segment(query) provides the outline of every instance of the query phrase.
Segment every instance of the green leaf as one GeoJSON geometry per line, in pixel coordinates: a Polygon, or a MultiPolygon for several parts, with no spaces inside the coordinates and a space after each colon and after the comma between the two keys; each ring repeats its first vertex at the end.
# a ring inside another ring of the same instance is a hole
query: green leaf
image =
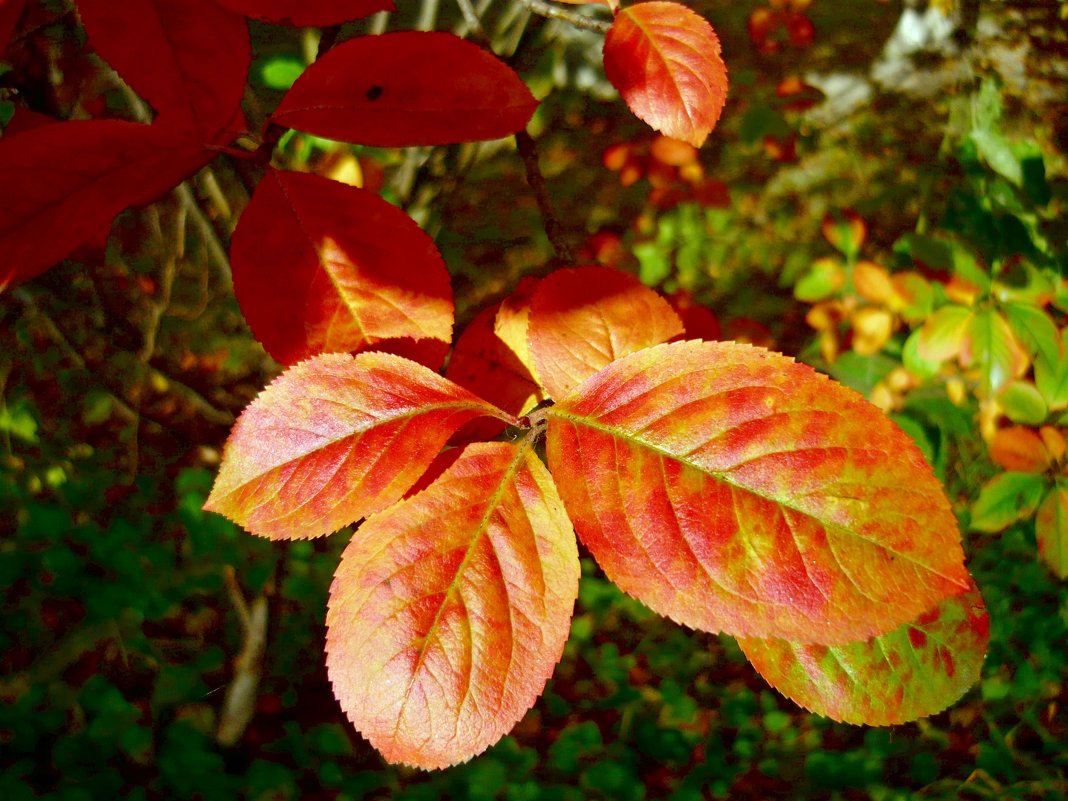
{"type": "Polygon", "coordinates": [[[1056,357],[1041,354],[1036,360],[1034,369],[1036,386],[1044,398],[1050,410],[1059,411],[1068,407],[1068,327],[1060,335],[1056,357]]]}
{"type": "Polygon", "coordinates": [[[1023,173],[1021,165],[1015,154],[1009,141],[999,134],[987,131],[975,130],[970,133],[970,138],[975,145],[980,156],[990,168],[1010,181],[1017,186],[1023,186],[1023,173]]]}
{"type": "Polygon", "coordinates": [[[1001,310],[1017,339],[1024,344],[1032,358],[1041,358],[1050,364],[1055,364],[1060,357],[1061,345],[1057,328],[1051,317],[1042,309],[1030,304],[1020,303],[1004,303],[1001,310]]]}
{"type": "Polygon", "coordinates": [[[261,64],[260,75],[263,85],[271,89],[282,91],[289,89],[305,70],[306,65],[300,58],[280,56],[271,59],[261,64]]]}
{"type": "Polygon", "coordinates": [[[919,331],[916,354],[921,360],[931,363],[940,363],[948,359],[959,356],[974,315],[972,310],[963,306],[952,304],[939,308],[919,331]]]}
{"type": "Polygon", "coordinates": [[[977,311],[971,318],[961,352],[961,362],[966,367],[979,367],[983,391],[988,395],[996,394],[1014,379],[1022,374],[1027,366],[1027,355],[1017,341],[1003,316],[991,309],[977,311]]]}
{"type": "Polygon", "coordinates": [[[1007,416],[1014,422],[1035,426],[1042,424],[1046,419],[1048,412],[1047,404],[1039,390],[1032,383],[1024,381],[1016,381],[1009,385],[999,396],[998,401],[1007,416]]]}
{"type": "Polygon", "coordinates": [[[1002,530],[1014,522],[1028,517],[1038,508],[1046,489],[1046,483],[1042,475],[1031,473],[1009,471],[996,476],[983,487],[972,509],[971,529],[990,533],[1002,530]]]}
{"type": "Polygon", "coordinates": [[[926,359],[921,355],[920,346],[923,329],[921,328],[912,332],[906,340],[902,352],[902,360],[905,367],[909,372],[923,379],[928,379],[938,374],[942,363],[942,359],[926,359]]]}
{"type": "Polygon", "coordinates": [[[1036,535],[1040,555],[1056,576],[1062,580],[1068,578],[1068,486],[1062,481],[1058,481],[1054,489],[1049,493],[1039,509],[1036,520],[1036,535]]]}
{"type": "Polygon", "coordinates": [[[815,262],[807,273],[799,279],[794,288],[794,297],[803,302],[813,303],[827,298],[835,294],[843,285],[845,281],[845,274],[841,266],[835,259],[820,259],[815,262]]]}

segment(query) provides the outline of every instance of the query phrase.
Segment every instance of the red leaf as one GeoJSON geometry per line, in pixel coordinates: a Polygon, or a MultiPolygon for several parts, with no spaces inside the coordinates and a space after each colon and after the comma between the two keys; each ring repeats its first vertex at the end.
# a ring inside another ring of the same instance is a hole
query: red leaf
{"type": "Polygon", "coordinates": [[[343,42],[313,64],[295,82],[272,117],[273,123],[325,137],[359,144],[390,147],[443,144],[505,137],[524,128],[538,104],[518,76],[499,59],[473,44],[448,33],[407,31],[375,36],[363,36],[343,42]]]}
{"type": "Polygon", "coordinates": [[[283,23],[299,27],[336,25],[351,20],[360,19],[376,12],[396,10],[392,0],[215,0],[221,5],[247,16],[266,21],[283,23]]]}
{"type": "Polygon", "coordinates": [[[956,520],[937,480],[912,440],[858,394],[781,355],[734,343],[686,341],[648,349],[614,362],[546,412],[548,462],[577,531],[611,580],[659,613],[695,628],[741,636],[775,637],[835,645],[884,633],[968,586],[956,520]]]}
{"type": "Polygon", "coordinates": [[[0,186],[4,187],[4,202],[0,207],[0,291],[42,273],[107,228],[123,208],[149,202],[206,164],[215,155],[179,139],[169,130],[122,121],[92,120],[46,125],[0,140],[0,186]]]}
{"type": "Polygon", "coordinates": [[[803,707],[837,721],[880,726],[893,725],[936,714],[958,700],[978,680],[989,640],[989,618],[979,591],[973,584],[971,591],[946,599],[932,610],[890,632],[867,641],[834,646],[793,643],[779,639],[739,639],[742,650],[768,683],[803,707]]]}
{"type": "Polygon", "coordinates": [[[528,444],[480,443],[470,447],[429,489],[367,520],[348,544],[331,588],[327,625],[327,667],[334,691],[350,720],[387,759],[428,769],[445,767],[474,757],[505,734],[533,704],[562,654],[577,593],[579,565],[574,535],[549,474],[528,444]]]}
{"type": "MultiPolygon", "coordinates": [[[[446,371],[446,377],[511,414],[518,415],[544,399],[544,394],[528,371],[511,350],[494,332],[494,323],[500,303],[482,311],[471,321],[457,341],[446,371]]],[[[474,438],[489,439],[499,434],[503,427],[498,421],[481,420],[471,424],[478,427],[477,431],[464,430],[474,438]]]]}
{"type": "Polygon", "coordinates": [[[664,299],[630,275],[610,268],[590,266],[556,271],[538,285],[532,301],[529,324],[528,339],[537,377],[553,398],[559,400],[590,376],[616,359],[645,348],[665,342],[683,331],[679,318],[664,299]]]}
{"type": "Polygon", "coordinates": [[[716,124],[726,101],[727,72],[720,55],[720,43],[714,31],[707,21],[685,6],[671,2],[645,2],[628,7],[618,13],[605,39],[604,62],[606,76],[619,91],[633,113],[657,131],[700,147],[716,124]]]}
{"type": "Polygon", "coordinates": [[[80,15],[95,51],[111,65],[129,85],[148,102],[169,125],[194,130],[206,143],[228,142],[234,131],[242,129],[240,106],[251,56],[246,20],[208,0],[77,0],[80,15]]]}
{"type": "Polygon", "coordinates": [[[447,343],[452,340],[453,304],[448,272],[431,238],[406,214],[370,192],[311,174],[270,170],[259,184],[232,237],[231,256],[235,293],[253,333],[276,360],[287,365],[321,352],[356,352],[389,338],[435,339],[447,343]]]}
{"type": "Polygon", "coordinates": [[[26,0],[0,0],[0,56],[2,56],[15,30],[26,0]]]}
{"type": "Polygon", "coordinates": [[[364,353],[357,356],[326,354],[296,365],[281,375],[245,409],[230,434],[216,483],[204,508],[223,514],[255,534],[278,539],[298,539],[324,535],[392,504],[419,478],[457,427],[479,415],[488,415],[514,422],[508,415],[420,365],[390,354],[364,353]]]}

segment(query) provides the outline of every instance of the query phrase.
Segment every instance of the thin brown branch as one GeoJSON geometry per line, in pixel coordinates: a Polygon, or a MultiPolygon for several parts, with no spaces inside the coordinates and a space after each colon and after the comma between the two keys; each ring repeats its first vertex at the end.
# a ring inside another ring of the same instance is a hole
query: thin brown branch
{"type": "Polygon", "coordinates": [[[566,22],[576,27],[601,33],[606,34],[611,26],[610,22],[596,19],[581,13],[540,0],[520,0],[530,11],[541,16],[566,22]]]}
{"type": "Polygon", "coordinates": [[[535,141],[525,129],[515,134],[516,144],[525,166],[527,180],[534,192],[545,230],[558,259],[568,264],[575,264],[575,255],[565,228],[561,223],[555,212],[544,177],[541,172],[538,154],[535,141]]]}

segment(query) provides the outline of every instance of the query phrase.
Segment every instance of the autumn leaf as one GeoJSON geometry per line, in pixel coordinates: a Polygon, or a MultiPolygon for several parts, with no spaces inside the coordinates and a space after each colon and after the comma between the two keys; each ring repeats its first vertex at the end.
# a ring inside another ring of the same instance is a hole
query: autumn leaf
{"type": "Polygon", "coordinates": [[[627,7],[618,13],[605,39],[604,50],[605,73],[635,115],[665,135],[700,147],[717,123],[725,103],[727,90],[727,71],[720,55],[720,44],[717,36],[709,23],[687,7],[674,2],[646,2],[627,7]]]}
{"type": "Polygon", "coordinates": [[[347,546],[331,587],[327,624],[327,668],[334,692],[354,726],[391,762],[403,762],[426,769],[445,767],[474,757],[509,731],[535,702],[563,651],[577,594],[579,565],[574,534],[549,475],[528,442],[518,445],[486,442],[473,445],[428,489],[365,521],[347,546]]]}
{"type": "Polygon", "coordinates": [[[14,33],[25,4],[25,0],[0,0],[0,56],[4,53],[9,42],[14,33]]]}
{"type": "Polygon", "coordinates": [[[560,399],[587,378],[616,359],[645,348],[662,343],[683,332],[682,323],[665,299],[630,275],[607,267],[590,266],[559,270],[540,282],[532,298],[527,336],[536,377],[552,398],[560,399]]]}
{"type": "Polygon", "coordinates": [[[208,0],[76,0],[81,19],[96,52],[116,70],[126,83],[156,110],[162,123],[195,131],[204,143],[225,143],[243,126],[240,107],[251,57],[246,20],[208,0]]]}
{"type": "Polygon", "coordinates": [[[214,0],[221,5],[246,16],[271,22],[278,22],[300,27],[308,27],[337,25],[351,20],[360,19],[376,12],[396,10],[392,0],[214,0]]]}
{"type": "Polygon", "coordinates": [[[1063,580],[1068,578],[1068,487],[1063,480],[1057,482],[1039,507],[1035,523],[1035,531],[1040,556],[1059,579],[1063,580]]]}
{"type": "Polygon", "coordinates": [[[224,515],[253,533],[277,539],[302,539],[327,534],[394,503],[420,477],[454,430],[480,414],[515,421],[508,415],[419,364],[391,355],[371,352],[357,355],[326,354],[301,363],[284,372],[245,409],[231,432],[217,479],[204,508],[224,515]]]}
{"type": "Polygon", "coordinates": [[[733,342],[680,342],[644,350],[609,365],[543,413],[548,422],[546,448],[549,465],[576,529],[610,579],[656,611],[693,628],[750,637],[776,637],[831,645],[883,634],[968,586],[957,523],[939,483],[912,440],[860,395],[783,356],[733,342]]]}
{"type": "Polygon", "coordinates": [[[270,170],[258,186],[232,238],[231,255],[235,293],[253,333],[276,360],[287,365],[321,352],[357,352],[390,338],[430,339],[448,343],[452,340],[453,302],[448,273],[434,243],[408,215],[372,193],[312,174],[270,170]]]}
{"type": "Polygon", "coordinates": [[[114,216],[127,207],[144,204],[164,193],[212,159],[214,155],[170,130],[117,120],[81,120],[40,126],[0,140],[0,183],[4,188],[4,202],[0,206],[0,291],[37,276],[109,228],[114,216]]]}
{"type": "Polygon", "coordinates": [[[930,611],[888,633],[865,641],[836,646],[792,643],[781,639],[738,639],[743,652],[770,685],[806,709],[841,722],[881,726],[898,724],[938,713],[955,702],[978,680],[989,641],[989,618],[977,587],[947,599],[930,611]]]}
{"type": "Polygon", "coordinates": [[[542,280],[528,276],[521,279],[514,291],[501,302],[493,324],[493,329],[496,335],[512,352],[529,373],[533,376],[534,366],[528,340],[530,309],[534,293],[542,280]]]}
{"type": "Polygon", "coordinates": [[[506,137],[524,128],[538,104],[513,70],[487,51],[452,34],[441,32],[402,31],[376,36],[359,36],[335,47],[301,74],[271,117],[274,123],[328,138],[359,144],[388,147],[444,144],[506,137]]]}
{"type": "Polygon", "coordinates": [[[1050,465],[1052,460],[1049,452],[1039,433],[1032,429],[1018,426],[997,430],[989,444],[990,459],[1005,470],[1033,473],[1043,473],[1050,465]]]}

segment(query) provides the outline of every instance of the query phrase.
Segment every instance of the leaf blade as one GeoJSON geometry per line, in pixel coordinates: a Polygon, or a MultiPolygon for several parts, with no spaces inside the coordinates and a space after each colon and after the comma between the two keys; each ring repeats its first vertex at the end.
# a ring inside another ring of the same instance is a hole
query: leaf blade
{"type": "Polygon", "coordinates": [[[525,128],[538,103],[512,69],[476,45],[444,32],[400,31],[377,36],[367,35],[346,41],[309,66],[283,98],[271,121],[278,124],[333,139],[359,144],[390,147],[444,144],[500,138],[525,128]]]}
{"type": "Polygon", "coordinates": [[[453,300],[447,269],[431,238],[406,214],[370,192],[311,174],[272,170],[260,182],[233,235],[231,253],[235,293],[251,329],[270,354],[282,364],[291,364],[321,352],[356,352],[393,338],[429,339],[452,342],[453,300]]]}
{"type": "Polygon", "coordinates": [[[77,0],[81,18],[95,51],[172,126],[187,126],[198,133],[204,143],[228,143],[232,133],[244,127],[240,107],[252,54],[245,19],[209,0],[129,0],[120,4],[107,0],[77,0]]]}
{"type": "Polygon", "coordinates": [[[174,131],[118,120],[84,120],[49,124],[0,140],[0,180],[5,188],[5,201],[0,207],[0,291],[39,275],[109,228],[114,216],[127,207],[147,203],[209,162],[214,154],[177,136],[174,131]]]}
{"type": "Polygon", "coordinates": [[[283,373],[246,408],[231,431],[217,479],[204,508],[224,515],[255,534],[276,539],[302,539],[326,534],[395,503],[421,475],[456,428],[477,416],[490,415],[511,421],[510,416],[418,364],[396,356],[371,352],[352,356],[331,353],[300,363],[283,373]]]}
{"type": "Polygon", "coordinates": [[[653,1],[629,6],[618,13],[606,37],[604,47],[604,67],[609,81],[617,88],[632,111],[655,130],[700,147],[717,123],[725,103],[727,90],[727,70],[721,58],[719,39],[709,23],[690,9],[678,3],[653,1]]]}
{"type": "Polygon", "coordinates": [[[684,332],[681,321],[668,302],[629,274],[605,267],[587,266],[556,271],[537,285],[530,306],[527,336],[535,376],[552,397],[560,399],[587,378],[616,359],[647,347],[663,343],[684,332]],[[635,325],[634,320],[642,320],[642,325],[635,325]]]}
{"type": "Polygon", "coordinates": [[[548,472],[526,444],[480,443],[472,446],[427,490],[368,520],[347,547],[331,588],[327,622],[327,667],[335,692],[351,721],[390,762],[401,761],[427,769],[444,767],[473,757],[505,734],[536,700],[562,652],[578,587],[579,562],[573,533],[548,472]]]}
{"type": "Polygon", "coordinates": [[[651,348],[614,362],[544,414],[549,419],[546,449],[551,469],[579,535],[612,581],[656,611],[694,628],[746,636],[772,636],[828,644],[867,638],[891,629],[967,585],[956,520],[931,470],[912,441],[859,395],[780,355],[733,343],[682,342],[651,348]]]}
{"type": "Polygon", "coordinates": [[[779,639],[739,639],[744,654],[769,684],[804,708],[840,722],[880,726],[894,725],[936,714],[957,701],[978,679],[989,640],[989,618],[977,587],[945,600],[930,612],[890,632],[867,641],[829,647],[794,643],[779,639]]]}

